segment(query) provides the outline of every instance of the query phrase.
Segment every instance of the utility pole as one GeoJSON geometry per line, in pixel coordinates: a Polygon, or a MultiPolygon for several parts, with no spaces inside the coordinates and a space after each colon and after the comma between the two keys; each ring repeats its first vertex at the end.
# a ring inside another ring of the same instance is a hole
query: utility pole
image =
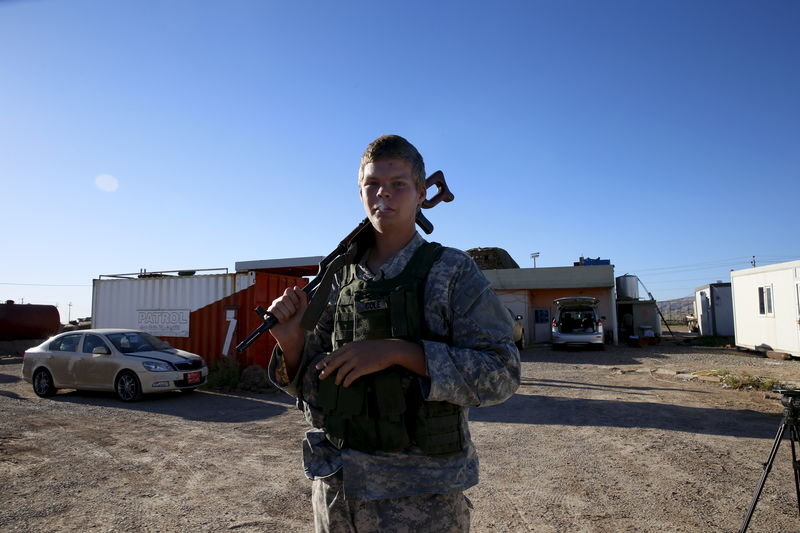
{"type": "Polygon", "coordinates": [[[69,302],[68,305],[68,323],[70,322],[71,316],[71,312],[72,302],[69,302]]]}

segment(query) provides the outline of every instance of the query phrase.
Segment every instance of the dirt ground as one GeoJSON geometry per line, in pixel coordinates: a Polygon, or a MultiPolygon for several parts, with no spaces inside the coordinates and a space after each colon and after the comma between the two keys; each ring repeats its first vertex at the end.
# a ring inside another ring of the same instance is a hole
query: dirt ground
{"type": "MultiPolygon", "coordinates": [[[[518,392],[504,405],[471,410],[471,428],[481,459],[481,483],[467,492],[474,505],[473,532],[701,532],[738,531],[780,423],[782,408],[776,396],[759,391],[728,390],[717,383],[689,379],[689,373],[714,369],[800,381],[800,362],[755,358],[732,350],[695,348],[667,342],[646,348],[609,347],[603,352],[576,351],[554,352],[544,345],[523,351],[523,382],[518,392]]],[[[62,391],[49,400],[35,397],[30,385],[20,380],[21,359],[5,357],[0,365],[0,531],[243,531],[311,532],[309,503],[310,487],[301,470],[300,441],[306,424],[288,397],[277,394],[170,393],[127,406],[110,394],[62,391]]],[[[783,441],[748,532],[800,532],[789,442],[783,441]]]]}

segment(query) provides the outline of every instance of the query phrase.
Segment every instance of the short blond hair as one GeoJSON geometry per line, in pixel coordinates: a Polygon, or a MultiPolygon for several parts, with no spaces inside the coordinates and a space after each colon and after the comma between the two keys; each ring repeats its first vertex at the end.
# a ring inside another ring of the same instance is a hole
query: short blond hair
{"type": "Polygon", "coordinates": [[[409,163],[412,169],[412,176],[418,188],[425,188],[425,182],[426,176],[425,172],[424,161],[421,155],[413,145],[403,137],[396,135],[383,135],[370,143],[364,152],[361,158],[358,177],[360,184],[363,179],[365,166],[370,163],[382,160],[393,159],[397,159],[405,161],[409,163]]]}

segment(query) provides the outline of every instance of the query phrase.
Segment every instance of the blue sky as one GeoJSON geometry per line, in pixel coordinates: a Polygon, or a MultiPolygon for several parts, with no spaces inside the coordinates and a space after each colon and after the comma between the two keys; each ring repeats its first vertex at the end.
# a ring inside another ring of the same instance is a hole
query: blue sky
{"type": "Polygon", "coordinates": [[[457,200],[426,213],[436,226],[433,239],[463,249],[492,245],[504,248],[524,267],[533,266],[529,253],[538,251],[537,267],[568,266],[580,256],[609,258],[619,274],[637,273],[658,300],[690,295],[698,285],[728,279],[729,270],[749,267],[754,254],[758,265],[800,258],[800,240],[795,234],[800,178],[800,2],[675,1],[353,2],[14,0],[0,3],[0,176],[3,216],[0,299],[59,305],[63,320],[91,314],[91,280],[104,273],[232,267],[236,261],[326,254],[363,216],[355,182],[360,154],[371,139],[388,132],[405,136],[421,150],[429,172],[443,169],[457,200]]]}

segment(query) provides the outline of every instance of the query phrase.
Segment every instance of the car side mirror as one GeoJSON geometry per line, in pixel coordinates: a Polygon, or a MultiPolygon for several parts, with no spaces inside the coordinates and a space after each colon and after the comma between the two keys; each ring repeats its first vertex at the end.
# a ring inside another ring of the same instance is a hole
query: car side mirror
{"type": "Polygon", "coordinates": [[[515,320],[522,320],[523,318],[523,316],[521,315],[516,315],[515,318],[515,320]]]}
{"type": "Polygon", "coordinates": [[[111,353],[109,349],[107,347],[103,346],[98,346],[93,349],[92,354],[95,355],[108,355],[111,353]]]}

